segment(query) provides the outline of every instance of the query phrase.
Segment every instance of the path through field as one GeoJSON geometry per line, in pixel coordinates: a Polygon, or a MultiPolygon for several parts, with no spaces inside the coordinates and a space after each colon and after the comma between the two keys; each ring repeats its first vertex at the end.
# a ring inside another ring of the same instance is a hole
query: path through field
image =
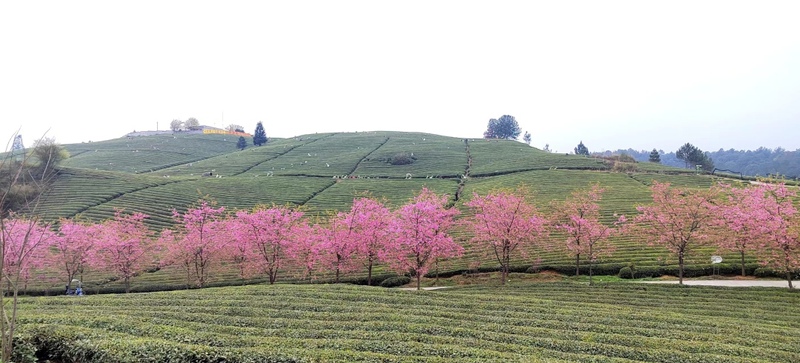
{"type": "MultiPolygon", "coordinates": [[[[741,287],[777,287],[788,288],[788,281],[770,280],[684,280],[684,285],[705,286],[718,286],[741,287]]],[[[642,283],[677,284],[678,280],[670,280],[668,281],[642,281],[642,283]]],[[[799,288],[797,283],[793,284],[795,289],[799,288]]]]}

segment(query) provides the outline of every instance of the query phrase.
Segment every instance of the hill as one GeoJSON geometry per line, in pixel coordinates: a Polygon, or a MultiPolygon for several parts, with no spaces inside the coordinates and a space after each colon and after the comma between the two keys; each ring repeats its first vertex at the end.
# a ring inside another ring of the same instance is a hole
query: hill
{"type": "MultiPolygon", "coordinates": [[[[366,193],[386,198],[390,206],[399,206],[425,186],[439,193],[447,193],[456,207],[468,212],[464,205],[475,193],[483,194],[496,188],[528,185],[536,194],[536,203],[546,210],[552,200],[562,200],[574,190],[599,182],[607,191],[601,205],[603,217],[610,222],[617,215],[635,213],[635,206],[650,202],[649,186],[653,180],[668,181],[676,185],[706,188],[719,178],[688,173],[684,170],[646,163],[623,165],[626,172],[613,172],[619,168],[605,160],[573,155],[553,154],[511,140],[462,139],[422,133],[375,131],[377,132],[313,134],[272,141],[264,146],[236,150],[236,138],[219,135],[198,135],[137,137],[66,146],[74,155],[60,171],[51,189],[43,198],[40,211],[49,219],[78,217],[96,221],[110,218],[117,208],[149,214],[149,226],[157,230],[172,226],[172,209],[183,211],[202,197],[212,199],[229,210],[245,209],[264,204],[290,204],[300,206],[311,216],[349,208],[355,196],[366,193]]],[[[618,251],[601,261],[596,271],[601,274],[615,274],[624,266],[637,265],[644,274],[656,275],[673,272],[675,263],[665,251],[645,246],[630,235],[614,239],[618,251]]],[[[545,268],[567,271],[573,269],[573,262],[563,251],[531,251],[531,257],[514,261],[516,271],[545,268]]],[[[491,269],[497,262],[482,259],[468,242],[469,236],[458,230],[453,233],[468,251],[462,259],[441,262],[440,272],[453,274],[476,266],[491,269]]],[[[135,289],[147,290],[149,286],[181,286],[183,277],[168,268],[137,277],[135,289]]],[[[689,262],[695,274],[711,272],[707,259],[713,251],[701,252],[689,262]]],[[[218,276],[217,284],[236,278],[233,272],[218,276]]]]}

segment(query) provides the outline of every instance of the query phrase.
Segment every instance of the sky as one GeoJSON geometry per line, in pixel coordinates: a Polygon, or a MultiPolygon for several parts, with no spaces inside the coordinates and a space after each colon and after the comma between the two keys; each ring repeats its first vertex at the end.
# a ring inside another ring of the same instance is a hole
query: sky
{"type": "Polygon", "coordinates": [[[144,1],[0,1],[0,140],[4,144],[19,130],[27,147],[44,134],[63,144],[113,139],[134,131],[168,129],[172,119],[197,118],[201,124],[220,127],[238,123],[251,133],[261,120],[269,137],[288,137],[317,132],[414,131],[469,138],[481,137],[490,119],[511,114],[532,137],[532,146],[570,153],[581,140],[591,151],[623,149],[675,151],[687,141],[703,150],[777,148],[800,150],[800,1],[229,1],[144,1]]]}

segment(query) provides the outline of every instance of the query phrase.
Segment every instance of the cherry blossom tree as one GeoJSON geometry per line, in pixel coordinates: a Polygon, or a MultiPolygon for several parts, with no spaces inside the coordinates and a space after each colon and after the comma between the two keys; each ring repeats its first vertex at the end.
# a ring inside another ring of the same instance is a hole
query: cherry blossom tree
{"type": "Polygon", "coordinates": [[[374,264],[380,260],[380,256],[390,238],[390,228],[392,220],[392,215],[390,210],[381,202],[372,198],[362,197],[354,200],[351,210],[351,217],[357,227],[356,231],[357,237],[357,252],[363,257],[363,261],[367,266],[368,275],[367,280],[368,285],[372,285],[372,276],[374,264]]]}
{"type": "Polygon", "coordinates": [[[466,204],[474,211],[474,217],[467,220],[466,224],[473,233],[473,241],[488,246],[488,250],[497,259],[501,269],[501,283],[505,284],[508,278],[509,270],[513,254],[517,251],[524,256],[533,247],[542,246],[543,238],[546,234],[546,220],[538,214],[536,208],[526,200],[526,191],[521,188],[515,192],[507,191],[499,191],[491,192],[485,196],[474,194],[472,200],[466,204]]]}
{"type": "MultiPolygon", "coordinates": [[[[606,243],[611,236],[617,233],[616,227],[607,225],[600,222],[600,209],[598,204],[605,189],[596,184],[587,189],[574,191],[567,200],[555,204],[555,218],[553,225],[556,230],[561,232],[566,236],[565,247],[569,253],[575,256],[576,266],[576,276],[580,275],[580,267],[581,255],[589,261],[589,281],[592,285],[593,266],[599,257],[613,253],[614,249],[613,245],[606,243]]],[[[616,223],[624,223],[626,220],[625,216],[620,216],[616,223]]]]}
{"type": "Polygon", "coordinates": [[[694,248],[705,245],[713,232],[713,228],[715,215],[712,200],[716,198],[713,190],[694,190],[671,187],[669,183],[654,182],[651,188],[653,201],[650,205],[636,207],[640,214],[635,217],[636,227],[632,230],[640,232],[650,245],[662,245],[678,257],[679,269],[679,283],[683,284],[685,258],[694,248]]]}
{"type": "Polygon", "coordinates": [[[82,274],[88,264],[90,254],[93,248],[94,237],[98,232],[100,228],[95,224],[85,224],[69,219],[61,219],[59,223],[59,233],[57,237],[53,239],[52,250],[55,254],[53,258],[55,264],[61,271],[65,273],[67,289],[71,288],[71,284],[73,280],[79,273],[82,274]]]}
{"type": "Polygon", "coordinates": [[[413,272],[416,278],[417,289],[420,289],[421,276],[425,274],[437,258],[457,257],[463,254],[463,247],[454,242],[448,234],[449,228],[453,225],[455,216],[459,214],[458,209],[446,209],[447,195],[439,196],[424,187],[419,194],[410,202],[402,206],[398,210],[391,229],[394,235],[384,252],[384,260],[388,262],[392,268],[401,273],[413,272]]]}
{"type": "Polygon", "coordinates": [[[300,278],[312,280],[313,276],[313,272],[319,263],[322,255],[322,249],[324,238],[322,230],[325,229],[317,224],[310,226],[302,220],[295,228],[295,237],[294,242],[288,246],[287,252],[293,264],[301,268],[300,278]]]}
{"type": "Polygon", "coordinates": [[[718,230],[718,246],[723,249],[738,253],[740,258],[742,276],[746,276],[746,253],[758,250],[768,236],[770,226],[768,222],[770,216],[765,209],[765,190],[761,187],[737,188],[727,185],[718,185],[720,193],[728,196],[716,207],[718,230]]]}
{"type": "Polygon", "coordinates": [[[46,260],[47,248],[54,235],[51,231],[49,225],[41,224],[38,218],[18,216],[13,213],[0,216],[0,248],[2,248],[2,257],[0,261],[0,273],[2,277],[0,283],[3,287],[0,293],[0,302],[2,306],[2,316],[0,316],[0,331],[2,331],[3,362],[10,359],[13,348],[13,342],[17,324],[18,293],[20,288],[46,260]]]}
{"type": "Polygon", "coordinates": [[[761,262],[777,272],[785,274],[789,288],[793,288],[792,279],[792,274],[800,270],[800,219],[800,215],[793,203],[793,199],[796,198],[796,191],[788,188],[782,183],[774,184],[763,183],[755,187],[763,193],[762,211],[766,214],[765,228],[767,232],[765,240],[761,247],[761,262]]]}
{"type": "Polygon", "coordinates": [[[204,287],[208,281],[209,274],[220,261],[224,253],[226,237],[225,232],[228,229],[223,217],[224,207],[214,208],[207,200],[200,200],[198,206],[190,208],[182,214],[173,209],[173,218],[178,226],[177,231],[166,231],[162,233],[161,241],[167,247],[166,258],[166,264],[180,264],[185,270],[187,274],[187,286],[193,282],[198,287],[204,287]]]}
{"type": "Polygon", "coordinates": [[[357,256],[358,246],[358,227],[356,219],[352,210],[349,212],[340,212],[329,217],[327,225],[319,229],[322,239],[321,250],[325,252],[325,256],[324,263],[335,272],[335,283],[340,282],[340,274],[355,271],[358,267],[355,260],[357,256]]]}
{"type": "Polygon", "coordinates": [[[235,234],[234,240],[236,244],[246,245],[246,264],[250,270],[268,274],[270,284],[274,284],[284,260],[287,256],[287,249],[296,239],[296,234],[304,213],[285,206],[274,206],[268,209],[264,208],[257,209],[251,212],[243,211],[237,212],[235,234]]]}
{"type": "Polygon", "coordinates": [[[115,274],[123,280],[126,292],[130,292],[131,287],[130,282],[132,278],[145,269],[157,264],[155,260],[157,255],[154,249],[153,234],[143,222],[148,216],[142,213],[123,214],[124,210],[117,210],[113,219],[108,220],[99,225],[99,231],[95,236],[95,246],[89,256],[89,265],[103,271],[115,274]]]}

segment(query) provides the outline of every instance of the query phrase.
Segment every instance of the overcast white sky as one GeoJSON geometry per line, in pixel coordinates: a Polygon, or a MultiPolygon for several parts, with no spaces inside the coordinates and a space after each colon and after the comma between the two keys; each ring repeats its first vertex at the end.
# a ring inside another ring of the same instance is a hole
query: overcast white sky
{"type": "Polygon", "coordinates": [[[532,145],[567,152],[582,140],[591,151],[622,148],[675,150],[687,141],[704,150],[772,148],[800,149],[800,1],[327,1],[3,1],[0,5],[0,137],[4,144],[19,127],[28,147],[45,131],[62,143],[112,139],[134,130],[167,129],[171,120],[196,117],[203,125],[241,124],[251,133],[260,119],[270,137],[287,137],[314,132],[389,130],[426,132],[461,137],[481,137],[489,120],[509,113],[533,136],[532,145]]]}

